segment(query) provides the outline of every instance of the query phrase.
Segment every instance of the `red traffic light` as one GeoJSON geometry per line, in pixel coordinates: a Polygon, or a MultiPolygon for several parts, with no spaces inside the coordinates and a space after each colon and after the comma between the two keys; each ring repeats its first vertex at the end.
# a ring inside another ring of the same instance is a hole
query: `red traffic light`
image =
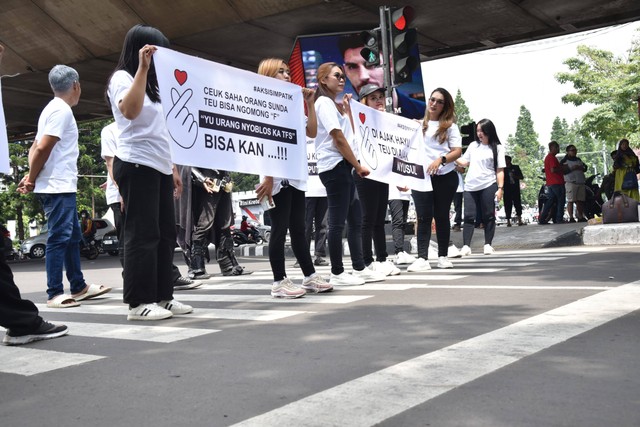
{"type": "Polygon", "coordinates": [[[397,30],[403,31],[407,29],[408,25],[413,21],[415,15],[414,8],[410,6],[399,8],[393,11],[391,16],[392,22],[394,26],[397,30]]]}

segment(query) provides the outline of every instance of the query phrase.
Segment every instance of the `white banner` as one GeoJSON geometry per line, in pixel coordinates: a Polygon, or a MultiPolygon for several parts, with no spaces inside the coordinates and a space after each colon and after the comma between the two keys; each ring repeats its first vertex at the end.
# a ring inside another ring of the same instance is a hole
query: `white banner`
{"type": "Polygon", "coordinates": [[[309,176],[307,182],[307,191],[305,195],[307,197],[326,197],[326,190],[319,177],[317,166],[317,160],[315,148],[315,138],[307,138],[307,156],[308,172],[309,176]]]}
{"type": "Polygon", "coordinates": [[[425,150],[421,147],[423,139],[421,123],[388,113],[375,110],[351,99],[350,105],[355,129],[355,135],[361,164],[370,169],[371,173],[367,178],[401,187],[406,187],[420,191],[432,191],[430,176],[426,172],[427,161],[425,150]]]}
{"type": "Polygon", "coordinates": [[[0,84],[0,173],[6,174],[10,173],[10,166],[9,153],[8,140],[6,130],[6,124],[1,93],[2,93],[0,84]]]}
{"type": "Polygon", "coordinates": [[[303,100],[301,88],[296,85],[159,47],[153,57],[168,130],[171,137],[173,162],[178,164],[303,180],[307,178],[306,157],[306,138],[303,100]]]}

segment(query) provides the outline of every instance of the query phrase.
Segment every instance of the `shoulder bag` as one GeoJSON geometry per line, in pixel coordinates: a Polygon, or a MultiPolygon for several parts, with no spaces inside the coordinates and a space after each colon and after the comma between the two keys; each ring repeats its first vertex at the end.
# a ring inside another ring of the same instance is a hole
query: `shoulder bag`
{"type": "Polygon", "coordinates": [[[634,170],[630,169],[628,169],[623,178],[623,183],[622,181],[621,189],[625,190],[629,190],[638,189],[638,181],[637,176],[634,170]]]}
{"type": "Polygon", "coordinates": [[[633,222],[638,222],[638,202],[634,199],[620,192],[614,192],[612,198],[602,206],[603,224],[633,222]]]}

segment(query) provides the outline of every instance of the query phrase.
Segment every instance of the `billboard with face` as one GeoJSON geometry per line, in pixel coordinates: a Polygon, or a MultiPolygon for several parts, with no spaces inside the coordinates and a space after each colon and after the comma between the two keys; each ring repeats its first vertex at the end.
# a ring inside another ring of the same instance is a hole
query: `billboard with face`
{"type": "MultiPolygon", "coordinates": [[[[365,46],[359,32],[350,32],[319,35],[299,36],[296,40],[292,54],[289,60],[292,82],[314,89],[317,85],[316,72],[321,63],[334,62],[343,66],[347,77],[345,92],[353,94],[354,99],[358,99],[358,93],[365,84],[374,84],[384,88],[383,66],[368,66],[359,51],[365,46]]],[[[403,84],[397,87],[394,96],[394,111],[405,117],[412,118],[423,118],[426,106],[421,70],[419,66],[413,73],[412,82],[403,84]]],[[[414,52],[417,56],[417,45],[414,52]]]]}

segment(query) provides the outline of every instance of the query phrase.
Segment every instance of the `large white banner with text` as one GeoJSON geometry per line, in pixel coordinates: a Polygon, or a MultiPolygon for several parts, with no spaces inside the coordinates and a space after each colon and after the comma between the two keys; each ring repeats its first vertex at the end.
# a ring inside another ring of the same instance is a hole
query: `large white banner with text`
{"type": "Polygon", "coordinates": [[[421,123],[388,113],[375,110],[351,99],[350,104],[359,156],[358,160],[372,172],[367,178],[397,186],[420,191],[432,191],[432,187],[430,177],[426,172],[427,161],[426,152],[421,146],[423,138],[421,123]]]}
{"type": "Polygon", "coordinates": [[[315,138],[307,138],[307,160],[309,176],[307,182],[307,191],[305,195],[307,197],[326,197],[326,190],[319,177],[317,166],[317,159],[315,147],[315,138]]]}
{"type": "Polygon", "coordinates": [[[162,103],[172,144],[172,158],[174,163],[212,169],[220,169],[294,179],[307,179],[306,154],[306,138],[303,100],[301,88],[293,84],[184,54],[165,48],[158,48],[153,57],[156,70],[162,103]]]}
{"type": "Polygon", "coordinates": [[[10,173],[10,166],[9,153],[8,140],[6,130],[6,123],[4,113],[1,91],[1,84],[0,86],[0,173],[6,174],[10,173]]]}

